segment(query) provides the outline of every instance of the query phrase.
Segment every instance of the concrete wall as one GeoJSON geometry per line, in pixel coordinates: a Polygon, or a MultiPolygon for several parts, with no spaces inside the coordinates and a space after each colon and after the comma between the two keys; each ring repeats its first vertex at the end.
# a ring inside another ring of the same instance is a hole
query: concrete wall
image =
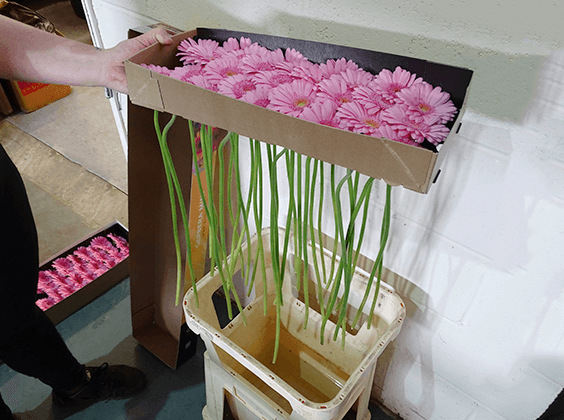
{"type": "MultiPolygon", "coordinates": [[[[280,1],[266,0],[145,0],[95,0],[94,4],[106,47],[124,38],[128,26],[158,20],[180,28],[217,27],[329,42],[407,55],[470,68],[475,71],[466,116],[440,176],[428,195],[422,195],[398,188],[394,190],[392,229],[385,265],[407,280],[397,286],[408,304],[409,314],[399,338],[382,354],[373,393],[393,411],[410,420],[429,419],[468,420],[502,419],[521,420],[537,419],[564,385],[564,56],[563,3],[554,1],[521,2],[484,0],[464,1],[440,0],[392,2],[387,1],[331,0],[280,1]]],[[[375,258],[384,192],[383,183],[378,183],[371,218],[376,227],[365,243],[364,253],[375,258]]]]}

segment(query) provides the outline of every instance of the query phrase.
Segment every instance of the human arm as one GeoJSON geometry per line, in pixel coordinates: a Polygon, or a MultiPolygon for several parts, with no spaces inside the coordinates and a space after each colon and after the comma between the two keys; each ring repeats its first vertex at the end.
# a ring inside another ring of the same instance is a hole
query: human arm
{"type": "Polygon", "coordinates": [[[106,50],[97,50],[93,46],[48,33],[0,15],[0,78],[24,81],[82,86],[99,86],[111,88],[124,93],[128,93],[123,61],[142,49],[157,42],[168,44],[173,41],[164,28],[158,28],[132,39],[123,41],[114,47],[106,50]]]}

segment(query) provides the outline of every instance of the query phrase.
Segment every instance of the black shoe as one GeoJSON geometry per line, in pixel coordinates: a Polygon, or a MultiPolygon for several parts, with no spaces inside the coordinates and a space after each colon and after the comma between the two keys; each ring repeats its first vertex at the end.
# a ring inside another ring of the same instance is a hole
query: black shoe
{"type": "Polygon", "coordinates": [[[145,374],[138,369],[123,365],[109,366],[106,362],[99,367],[86,367],[86,376],[83,387],[75,393],[71,395],[60,392],[53,391],[52,396],[54,405],[58,407],[65,407],[88,406],[94,403],[101,401],[124,399],[128,399],[138,394],[146,387],[147,383],[145,374]]]}

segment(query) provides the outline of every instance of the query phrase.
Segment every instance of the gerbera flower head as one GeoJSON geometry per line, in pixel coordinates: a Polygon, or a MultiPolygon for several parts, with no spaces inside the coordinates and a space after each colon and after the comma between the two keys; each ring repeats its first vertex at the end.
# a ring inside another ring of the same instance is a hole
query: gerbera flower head
{"type": "Polygon", "coordinates": [[[303,79],[315,84],[319,83],[325,78],[319,64],[317,64],[307,61],[306,61],[301,65],[294,66],[291,70],[291,76],[297,79],[303,79]]]}
{"type": "Polygon", "coordinates": [[[180,60],[187,64],[206,64],[220,56],[220,52],[218,51],[219,45],[217,41],[206,39],[200,39],[196,42],[191,38],[187,38],[179,43],[177,56],[180,56],[180,60]]]}
{"type": "Polygon", "coordinates": [[[329,100],[340,104],[354,101],[353,100],[353,93],[344,79],[340,74],[336,74],[327,79],[325,79],[320,82],[318,88],[319,92],[318,97],[323,100],[329,100]]]}
{"type": "Polygon", "coordinates": [[[157,73],[163,74],[164,75],[169,76],[172,70],[166,67],[150,64],[140,64],[141,66],[146,68],[157,73]]]}
{"type": "Polygon", "coordinates": [[[329,60],[325,63],[320,64],[320,68],[323,73],[325,78],[328,78],[335,74],[339,74],[347,70],[356,70],[359,68],[357,64],[350,60],[347,61],[345,58],[342,58],[337,60],[329,60]]]}
{"type": "Polygon", "coordinates": [[[389,124],[398,134],[399,137],[404,138],[410,137],[414,141],[421,144],[425,139],[435,145],[437,145],[444,141],[450,130],[442,124],[429,124],[424,121],[416,122],[408,117],[406,105],[396,105],[381,113],[382,120],[389,124]]]}
{"type": "Polygon", "coordinates": [[[306,107],[300,115],[299,118],[312,122],[336,128],[339,128],[339,122],[336,117],[336,111],[338,107],[336,103],[332,101],[323,101],[321,100],[314,103],[309,107],[306,107]]]}
{"type": "Polygon", "coordinates": [[[399,137],[397,132],[390,125],[383,121],[381,121],[379,129],[379,137],[385,138],[389,140],[404,142],[404,143],[409,142],[406,144],[418,145],[410,138],[405,140],[399,137]]]}
{"type": "Polygon", "coordinates": [[[422,78],[416,78],[416,74],[411,74],[409,71],[405,70],[398,66],[393,73],[387,69],[383,69],[374,79],[377,89],[382,95],[386,99],[393,103],[396,103],[398,98],[397,93],[406,88],[413,86],[414,84],[422,82],[422,78]]]}
{"type": "Polygon", "coordinates": [[[177,67],[170,72],[169,76],[182,81],[186,81],[189,78],[195,75],[202,74],[204,66],[197,64],[192,65],[188,65],[182,66],[177,67]]]}
{"type": "Polygon", "coordinates": [[[273,71],[267,71],[255,74],[253,77],[253,79],[258,86],[262,86],[266,87],[273,88],[282,84],[294,82],[292,81],[297,80],[287,72],[280,70],[275,70],[273,71]]]}
{"type": "Polygon", "coordinates": [[[241,66],[241,61],[236,58],[232,56],[227,55],[210,62],[204,69],[204,73],[208,79],[209,78],[212,83],[217,84],[222,79],[244,73],[244,72],[241,66]]]}
{"type": "Polygon", "coordinates": [[[380,133],[379,129],[382,122],[381,117],[377,114],[372,114],[367,111],[365,107],[356,102],[352,102],[350,103],[346,103],[340,106],[336,113],[336,115],[340,122],[340,127],[345,130],[351,131],[362,134],[373,135],[380,137],[380,133]]]}
{"type": "Polygon", "coordinates": [[[350,70],[352,69],[348,69],[342,72],[338,75],[346,82],[348,87],[351,91],[360,86],[366,86],[373,81],[374,77],[372,74],[362,69],[350,70]]]}
{"type": "Polygon", "coordinates": [[[241,37],[239,41],[235,37],[231,37],[221,45],[223,46],[218,47],[218,51],[220,55],[223,55],[235,51],[239,50],[243,50],[251,45],[251,41],[249,38],[241,37]]]}
{"type": "Polygon", "coordinates": [[[270,88],[263,86],[259,86],[255,89],[247,92],[241,96],[240,100],[265,108],[267,108],[270,102],[268,98],[269,92],[270,92],[270,88]]]}
{"type": "Polygon", "coordinates": [[[248,75],[241,74],[222,79],[218,84],[218,93],[238,99],[242,97],[246,92],[252,91],[256,89],[256,85],[248,75]]]}
{"type": "Polygon", "coordinates": [[[416,122],[424,122],[431,124],[438,122],[442,124],[452,120],[457,110],[450,98],[449,94],[445,92],[439,87],[434,87],[426,82],[422,82],[415,85],[410,88],[400,91],[397,95],[403,102],[407,106],[406,111],[407,115],[416,122]]]}
{"type": "Polygon", "coordinates": [[[275,70],[276,63],[283,61],[283,57],[274,53],[267,51],[267,52],[247,54],[240,60],[242,61],[241,68],[247,73],[254,74],[265,71],[271,71],[275,70]]]}
{"type": "Polygon", "coordinates": [[[272,51],[264,47],[255,42],[244,47],[243,50],[246,54],[253,54],[264,55],[272,51]]]}
{"type": "Polygon", "coordinates": [[[303,54],[298,51],[294,49],[287,48],[285,52],[285,57],[286,61],[298,66],[306,64],[304,63],[309,61],[303,56],[303,54]]]}
{"type": "Polygon", "coordinates": [[[218,91],[218,87],[216,83],[212,83],[212,81],[207,77],[203,74],[198,74],[200,75],[195,75],[188,78],[185,81],[192,84],[205,89],[211,90],[216,92],[218,91]]]}
{"type": "Polygon", "coordinates": [[[352,96],[355,101],[357,101],[366,108],[369,113],[377,113],[382,111],[393,106],[393,103],[381,95],[377,89],[374,80],[365,86],[359,86],[353,90],[352,96]]]}
{"type": "Polygon", "coordinates": [[[316,98],[315,85],[304,80],[294,80],[294,82],[282,84],[272,89],[269,95],[270,104],[269,104],[268,108],[286,114],[297,117],[302,113],[304,109],[312,105],[316,98]]]}

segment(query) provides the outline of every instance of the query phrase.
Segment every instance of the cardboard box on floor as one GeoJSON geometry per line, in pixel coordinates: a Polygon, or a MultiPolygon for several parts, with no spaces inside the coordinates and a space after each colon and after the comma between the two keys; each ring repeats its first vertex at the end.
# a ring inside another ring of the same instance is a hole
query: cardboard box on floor
{"type": "Polygon", "coordinates": [[[447,147],[451,147],[454,142],[453,135],[459,127],[465,107],[467,93],[472,75],[472,70],[406,57],[372,51],[315,42],[224,30],[200,28],[173,36],[173,44],[166,46],[156,44],[140,52],[125,62],[131,101],[135,104],[167,112],[265,142],[282,146],[307,156],[355,170],[363,174],[421,193],[426,193],[438,175],[441,161],[445,155],[447,147]],[[177,47],[183,39],[197,36],[222,42],[231,37],[239,38],[244,36],[270,49],[295,48],[314,63],[344,57],[355,62],[361,67],[375,74],[386,68],[392,70],[399,66],[410,71],[435,86],[441,86],[444,91],[450,93],[453,103],[460,110],[451,125],[451,133],[438,152],[391,141],[345,131],[313,123],[240,101],[151,71],[139,64],[152,64],[173,68],[182,64],[177,55],[177,47]]]}
{"type": "MultiPolygon", "coordinates": [[[[45,311],[54,324],[57,324],[91,302],[114,286],[129,276],[129,257],[98,277],[93,281],[50,308],[45,311]]],[[[77,248],[89,246],[93,238],[100,236],[104,237],[111,233],[128,241],[128,231],[120,222],[113,222],[107,226],[93,232],[88,236],[63,250],[56,255],[51,257],[40,265],[39,271],[52,270],[54,261],[72,254],[77,248]]]]}
{"type": "MultiPolygon", "coordinates": [[[[168,366],[175,369],[192,356],[196,349],[197,337],[187,326],[181,304],[176,307],[176,260],[169,193],[161,153],[155,131],[153,110],[130,103],[128,107],[128,181],[131,306],[133,335],[136,340],[168,366]]],[[[188,124],[185,119],[178,118],[168,133],[167,140],[187,206],[190,227],[192,259],[197,279],[201,278],[209,270],[210,262],[208,256],[208,225],[195,177],[188,124]]],[[[157,25],[150,25],[129,30],[129,37],[138,36],[157,25]]],[[[167,123],[171,115],[164,112],[160,117],[161,129],[167,123]]],[[[216,142],[227,134],[222,130],[214,130],[216,142]]],[[[172,34],[181,32],[167,25],[157,24],[165,27],[172,34]]],[[[179,216],[180,237],[185,238],[179,216]]],[[[181,240],[182,256],[186,253],[185,245],[181,240]]],[[[184,286],[184,292],[191,286],[191,279],[184,286]]],[[[219,176],[218,164],[213,179],[219,176]]],[[[201,172],[202,180],[205,184],[205,174],[201,172]]],[[[227,151],[225,160],[230,156],[227,151]]]]}
{"type": "MultiPolygon", "coordinates": [[[[194,354],[197,342],[195,334],[187,328],[181,304],[176,307],[176,260],[169,193],[162,158],[153,123],[153,110],[130,104],[128,110],[128,177],[129,227],[131,304],[133,335],[137,341],[171,368],[175,369],[194,354]]],[[[210,266],[207,249],[208,225],[193,170],[188,121],[178,118],[168,133],[168,143],[189,213],[192,258],[197,279],[201,278],[208,271],[210,266]]],[[[161,114],[160,123],[162,128],[170,118],[170,114],[161,114]]],[[[179,216],[180,238],[185,238],[179,216]]],[[[215,138],[219,139],[227,133],[219,130],[215,138]]],[[[182,256],[186,253],[186,246],[181,239],[182,256]]],[[[182,290],[186,290],[192,284],[190,279],[182,290]]],[[[216,164],[215,179],[219,176],[216,164]]]]}

